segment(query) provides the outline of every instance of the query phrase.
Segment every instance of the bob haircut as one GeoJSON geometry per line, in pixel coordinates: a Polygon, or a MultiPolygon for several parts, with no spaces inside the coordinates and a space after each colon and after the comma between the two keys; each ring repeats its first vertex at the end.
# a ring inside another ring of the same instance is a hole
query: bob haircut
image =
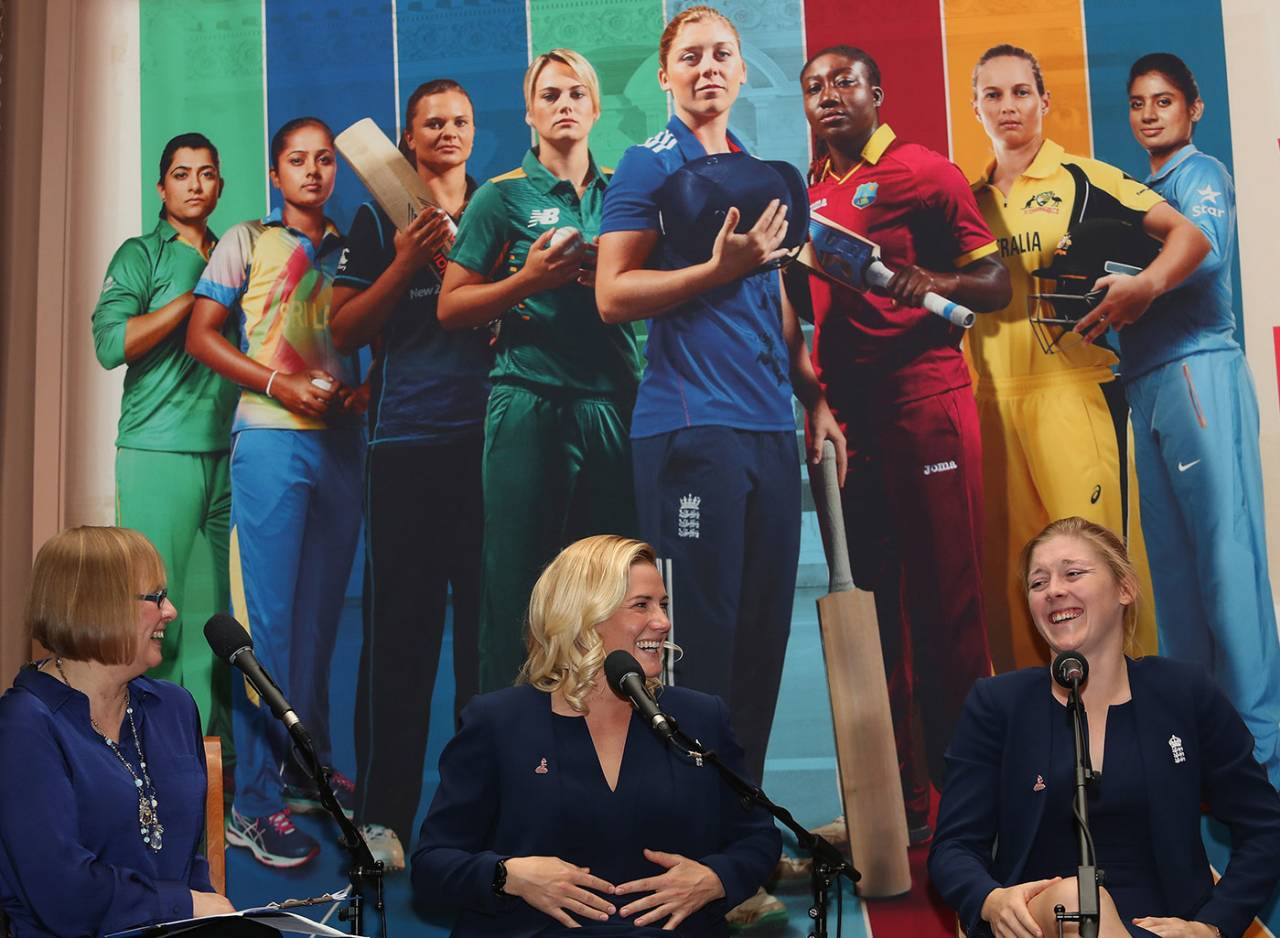
{"type": "Polygon", "coordinates": [[[1078,516],[1073,516],[1052,522],[1025,545],[1020,554],[1019,565],[1024,590],[1029,590],[1029,573],[1032,554],[1039,546],[1056,537],[1063,536],[1074,537],[1086,542],[1108,568],[1116,583],[1125,588],[1133,598],[1125,608],[1123,615],[1124,649],[1131,657],[1141,657],[1142,650],[1136,643],[1135,637],[1141,597],[1138,578],[1122,540],[1108,528],[1078,516]]]}
{"type": "Polygon", "coordinates": [[[141,533],[127,528],[100,526],[83,526],[62,531],[43,544],[35,559],[25,612],[25,622],[31,636],[58,656],[80,661],[94,661],[108,665],[127,664],[135,658],[138,617],[136,594],[158,588],[165,584],[165,568],[153,544],[141,533]]]}
{"type": "Polygon", "coordinates": [[[557,48],[537,56],[530,65],[524,76],[523,91],[527,111],[532,112],[534,96],[538,78],[549,63],[556,62],[570,69],[587,90],[596,116],[601,113],[600,85],[595,69],[585,57],[575,51],[565,48],[557,48]]]}
{"type": "Polygon", "coordinates": [[[659,46],[659,67],[666,70],[668,58],[675,40],[681,28],[688,23],[710,20],[718,21],[729,29],[733,34],[738,47],[739,56],[745,61],[741,47],[742,43],[738,29],[729,17],[715,8],[707,5],[696,5],[687,8],[680,12],[667,23],[660,37],[659,46]]]}
{"type": "MultiPolygon", "coordinates": [[[[642,563],[657,567],[655,551],[646,543],[613,535],[597,535],[570,544],[547,566],[533,587],[527,618],[527,639],[528,655],[517,680],[549,693],[560,689],[571,707],[582,714],[588,711],[587,697],[602,669],[605,655],[596,626],[614,613],[626,598],[631,566],[642,563]]],[[[650,682],[650,690],[657,690],[657,681],[650,682]]]]}

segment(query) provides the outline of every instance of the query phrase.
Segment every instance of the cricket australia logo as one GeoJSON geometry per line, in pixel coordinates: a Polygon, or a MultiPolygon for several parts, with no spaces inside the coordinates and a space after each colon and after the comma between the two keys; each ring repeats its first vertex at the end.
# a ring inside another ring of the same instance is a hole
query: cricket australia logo
{"type": "Polygon", "coordinates": [[[872,204],[876,199],[878,192],[878,182],[867,182],[859,185],[855,191],[851,201],[852,205],[856,208],[863,209],[872,204]]]}
{"type": "Polygon", "coordinates": [[[527,227],[533,227],[536,225],[554,225],[558,223],[559,219],[560,211],[559,207],[548,207],[550,208],[536,209],[532,211],[528,222],[527,227]]]}
{"type": "Polygon", "coordinates": [[[1172,753],[1174,764],[1184,763],[1186,759],[1182,741],[1176,734],[1170,737],[1168,741],[1172,753]]]}
{"type": "Polygon", "coordinates": [[[677,520],[677,537],[700,539],[700,513],[701,497],[691,493],[680,498],[677,520]]]}
{"type": "Polygon", "coordinates": [[[1022,210],[1024,214],[1042,213],[1059,215],[1063,199],[1050,189],[1036,194],[1027,199],[1022,210]]]}

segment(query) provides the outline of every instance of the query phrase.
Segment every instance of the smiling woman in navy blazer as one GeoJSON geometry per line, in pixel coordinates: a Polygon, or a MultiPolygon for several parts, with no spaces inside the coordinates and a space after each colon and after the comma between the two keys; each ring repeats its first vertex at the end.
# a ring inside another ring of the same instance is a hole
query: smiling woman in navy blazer
{"type": "MultiPolygon", "coordinates": [[[[462,713],[460,729],[441,754],[439,783],[412,860],[414,893],[431,903],[460,910],[452,935],[553,936],[572,930],[576,937],[657,934],[664,925],[683,935],[727,935],[724,913],[751,895],[770,875],[780,855],[781,839],[770,817],[758,808],[744,809],[710,766],[700,766],[666,746],[605,684],[602,665],[607,654],[621,648],[635,656],[655,690],[669,624],[666,593],[651,547],[640,542],[604,535],[573,543],[552,562],[534,587],[529,610],[529,654],[517,686],[475,698],[462,713]]],[[[682,727],[742,772],[742,751],[730,731],[726,707],[720,699],[674,686],[663,691],[660,704],[682,727]]]]}
{"type": "MultiPolygon", "coordinates": [[[[1134,660],[1124,656],[1136,619],[1136,581],[1122,542],[1109,531],[1077,517],[1052,523],[1025,548],[1022,565],[1032,617],[1052,651],[1077,650],[1090,662],[1083,693],[1093,765],[1100,773],[1090,788],[1090,818],[1099,864],[1108,874],[1102,897],[1101,937],[1154,934],[1174,938],[1242,935],[1280,880],[1280,799],[1252,755],[1253,740],[1236,711],[1199,666],[1153,657],[1134,660]],[[1215,886],[1200,834],[1201,804],[1207,802],[1211,813],[1231,829],[1231,863],[1215,886]]],[[[1072,815],[1074,743],[1064,694],[1043,667],[980,680],[973,688],[947,754],[948,772],[928,867],[933,884],[956,911],[969,937],[1046,938],[1056,933],[1054,905],[1078,908],[1076,832],[1072,815]]]]}

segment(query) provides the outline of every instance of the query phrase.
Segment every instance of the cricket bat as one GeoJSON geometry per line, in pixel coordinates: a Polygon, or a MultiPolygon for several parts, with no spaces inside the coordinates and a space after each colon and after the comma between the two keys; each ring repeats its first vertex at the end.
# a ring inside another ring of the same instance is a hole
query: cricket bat
{"type": "MultiPolygon", "coordinates": [[[[850,288],[864,292],[871,287],[883,288],[893,276],[893,272],[881,262],[879,245],[825,217],[818,212],[810,212],[810,239],[801,250],[797,258],[800,263],[812,270],[850,288]]],[[[966,330],[974,324],[975,314],[967,308],[932,291],[924,296],[923,308],[966,330]]]]}
{"type": "Polygon", "coordinates": [[[432,209],[445,220],[432,244],[432,268],[437,277],[442,281],[449,253],[457,233],[457,227],[447,213],[433,202],[424,183],[413,166],[371,118],[363,118],[343,131],[335,139],[336,146],[363,184],[399,230],[403,231],[424,208],[432,209]]]}
{"type": "Polygon", "coordinates": [[[831,704],[840,788],[853,863],[861,874],[857,893],[870,899],[905,894],[911,888],[906,817],[877,618],[873,594],[856,588],[851,574],[833,443],[826,441],[816,474],[815,499],[830,571],[829,593],[816,601],[831,704]]]}

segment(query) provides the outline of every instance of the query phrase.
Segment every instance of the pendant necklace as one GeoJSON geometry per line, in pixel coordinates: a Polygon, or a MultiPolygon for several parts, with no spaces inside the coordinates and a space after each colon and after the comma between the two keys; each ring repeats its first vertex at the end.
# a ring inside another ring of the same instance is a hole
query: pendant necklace
{"type": "MultiPolygon", "coordinates": [[[[138,821],[143,842],[155,853],[161,850],[164,829],[159,820],[157,811],[158,805],[155,788],[149,776],[140,738],[136,727],[127,684],[124,693],[126,707],[125,711],[139,760],[139,770],[135,770],[114,740],[107,736],[91,715],[90,722],[92,727],[132,777],[138,794],[138,821]]],[[[67,687],[72,687],[63,669],[61,658],[55,658],[55,666],[67,687]]]]}

